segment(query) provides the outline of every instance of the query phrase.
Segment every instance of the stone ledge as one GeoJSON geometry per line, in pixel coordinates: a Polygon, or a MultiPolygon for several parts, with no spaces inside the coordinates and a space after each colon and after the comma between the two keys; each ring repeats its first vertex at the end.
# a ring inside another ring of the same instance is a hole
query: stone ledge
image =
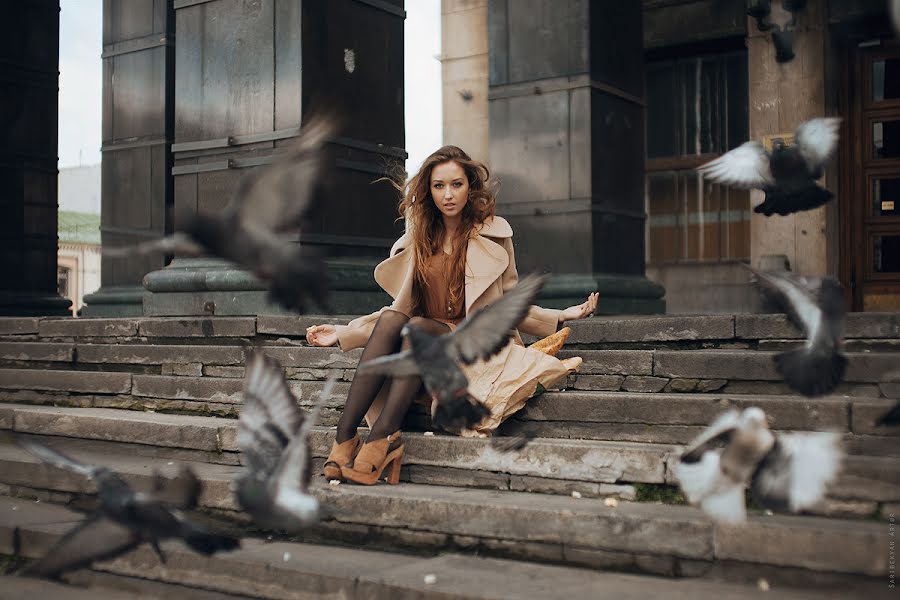
{"type": "Polygon", "coordinates": [[[21,342],[6,342],[0,342],[0,359],[12,361],[37,361],[60,362],[72,362],[74,358],[74,345],[67,343],[21,342]]]}
{"type": "MultiPolygon", "coordinates": [[[[546,600],[595,597],[600,589],[605,597],[627,599],[662,597],[690,598],[694,600],[748,600],[760,597],[756,586],[694,579],[666,579],[629,574],[621,574],[485,557],[450,554],[432,558],[340,547],[246,539],[241,550],[206,558],[190,552],[177,543],[165,544],[165,552],[171,558],[163,569],[150,550],[144,547],[115,560],[100,564],[96,568],[108,573],[220,592],[271,598],[293,597],[298,590],[334,597],[364,597],[373,600],[403,599],[444,600],[541,598],[546,600]],[[434,575],[434,583],[425,583],[425,574],[434,575]]],[[[58,506],[39,519],[31,519],[31,524],[19,527],[22,555],[29,557],[42,556],[80,516],[58,506]]],[[[807,590],[779,587],[777,596],[789,600],[811,600],[815,598],[838,598],[846,589],[807,590]]],[[[3,579],[3,589],[11,589],[6,584],[39,586],[40,591],[53,585],[53,593],[68,593],[72,588],[35,580],[3,579]]],[[[0,512],[8,516],[16,500],[0,499],[0,512]]],[[[0,525],[0,532],[12,536],[16,525],[5,520],[0,525]]],[[[94,573],[90,580],[109,584],[110,576],[94,573]]],[[[21,517],[27,515],[35,504],[19,505],[21,517]]],[[[89,597],[106,600],[107,596],[92,588],[89,597]]],[[[87,599],[87,594],[71,596],[73,600],[87,599]]]]}
{"type": "MultiPolygon", "coordinates": [[[[654,364],[653,375],[662,377],[766,381],[782,381],[781,376],[777,373],[773,360],[775,352],[732,350],[698,350],[682,351],[656,350],[654,354],[654,364]]],[[[897,356],[886,353],[847,353],[849,362],[844,382],[878,382],[890,369],[896,368],[897,356]]]]}
{"type": "Polygon", "coordinates": [[[21,390],[23,389],[108,394],[122,394],[129,393],[132,388],[132,373],[113,373],[78,371],[35,370],[23,369],[0,369],[0,389],[21,390]]]}
{"type": "Polygon", "coordinates": [[[195,317],[191,318],[151,318],[139,320],[139,335],[143,337],[170,337],[174,338],[187,337],[252,337],[256,335],[256,319],[252,317],[219,317],[215,318],[203,317],[195,317]]]}
{"type": "Polygon", "coordinates": [[[0,335],[22,335],[37,334],[39,330],[39,324],[41,319],[38,317],[2,317],[0,320],[0,335]]]}
{"type": "MultiPolygon", "coordinates": [[[[887,573],[887,557],[873,542],[883,538],[883,524],[808,517],[752,517],[737,535],[723,535],[695,509],[688,507],[622,502],[615,509],[596,501],[522,493],[402,484],[398,486],[321,486],[315,492],[341,515],[334,526],[364,526],[504,540],[515,543],[532,543],[699,560],[725,559],[825,572],[856,573],[881,577],[887,573]],[[845,552],[820,550],[826,546],[853,550],[852,558],[845,552]],[[772,539],[778,539],[779,549],[771,549],[772,539]]],[[[83,478],[37,461],[17,448],[2,448],[0,476],[10,485],[20,485],[19,478],[28,481],[23,485],[59,491],[87,491],[83,478]]],[[[93,463],[104,463],[141,488],[150,484],[152,470],[174,471],[179,465],[164,466],[164,462],[81,452],[74,457],[93,463]]],[[[209,508],[235,510],[228,483],[237,469],[220,465],[191,463],[206,485],[200,504],[209,508]]]]}
{"type": "Polygon", "coordinates": [[[712,340],[729,340],[734,338],[734,315],[711,315],[709,316],[665,316],[661,317],[651,316],[639,318],[619,317],[596,317],[571,323],[572,331],[567,343],[584,344],[606,342],[646,342],[712,340]]]}
{"type": "MultiPolygon", "coordinates": [[[[804,337],[802,332],[790,323],[786,315],[780,314],[737,314],[735,318],[735,337],[742,339],[796,339],[804,337]]],[[[847,319],[845,339],[854,338],[900,338],[900,313],[850,313],[847,319]]]]}
{"type": "Polygon", "coordinates": [[[65,318],[63,319],[42,319],[39,324],[39,336],[44,337],[133,337],[137,335],[139,319],[77,318],[65,318]]]}

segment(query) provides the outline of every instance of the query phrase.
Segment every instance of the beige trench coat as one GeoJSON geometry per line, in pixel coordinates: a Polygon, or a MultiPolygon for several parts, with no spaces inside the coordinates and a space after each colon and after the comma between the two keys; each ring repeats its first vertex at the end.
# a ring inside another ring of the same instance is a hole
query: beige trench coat
{"type": "MultiPolygon", "coordinates": [[[[493,430],[507,417],[524,406],[524,402],[533,394],[538,382],[547,387],[568,373],[557,358],[524,347],[517,330],[512,340],[502,351],[490,359],[463,368],[469,380],[469,393],[486,404],[493,412],[477,429],[482,432],[493,430]]],[[[503,217],[495,217],[482,224],[467,246],[465,273],[465,306],[467,315],[497,300],[518,281],[512,242],[512,229],[503,217]]],[[[392,304],[373,313],[355,319],[345,326],[335,326],[341,350],[346,351],[365,346],[381,313],[389,308],[409,315],[411,306],[411,290],[413,275],[411,236],[406,232],[391,248],[390,257],[377,266],[374,273],[376,282],[393,298],[392,304]]],[[[516,329],[544,338],[558,329],[560,311],[533,306],[516,329]]],[[[370,426],[381,412],[388,388],[386,383],[365,417],[370,426]]]]}

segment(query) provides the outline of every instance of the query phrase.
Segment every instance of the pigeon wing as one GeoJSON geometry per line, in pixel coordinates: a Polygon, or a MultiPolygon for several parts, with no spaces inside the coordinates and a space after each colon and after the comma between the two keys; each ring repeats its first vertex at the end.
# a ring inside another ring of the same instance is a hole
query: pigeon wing
{"type": "Polygon", "coordinates": [[[295,228],[311,204],[315,188],[326,160],[323,150],[324,145],[337,129],[337,121],[332,115],[321,113],[308,119],[297,137],[267,165],[250,172],[242,178],[237,191],[224,213],[225,219],[237,219],[248,229],[279,231],[295,228]]]}
{"type": "Polygon", "coordinates": [[[763,188],[776,183],[770,171],[769,157],[761,143],[755,142],[748,142],[697,168],[705,178],[715,182],[744,189],[763,188]]]}
{"type": "Polygon", "coordinates": [[[802,123],[795,132],[795,143],[808,169],[815,179],[820,177],[822,171],[837,149],[841,118],[818,118],[802,123]]]}
{"type": "Polygon", "coordinates": [[[760,504],[778,510],[800,511],[817,503],[825,494],[827,484],[837,476],[843,456],[839,434],[826,432],[806,433],[776,435],[776,443],[760,464],[753,478],[751,489],[760,504]]]}
{"type": "Polygon", "coordinates": [[[64,572],[88,566],[97,561],[114,558],[138,546],[143,541],[139,535],[125,527],[102,517],[89,517],[69,531],[46,555],[25,567],[19,574],[40,577],[55,577],[64,572]]]}
{"type": "Polygon", "coordinates": [[[809,335],[821,328],[822,318],[822,312],[817,303],[813,287],[807,279],[786,271],[773,271],[763,272],[750,268],[755,276],[755,282],[765,294],[779,303],[785,311],[789,319],[799,328],[809,335]]]}
{"type": "Polygon", "coordinates": [[[286,447],[303,422],[304,416],[285,379],[280,363],[259,350],[250,354],[246,361],[243,400],[239,421],[237,441],[242,452],[247,459],[250,469],[267,477],[274,472],[286,447]]]}
{"type": "Polygon", "coordinates": [[[182,510],[190,510],[195,509],[202,489],[202,483],[191,468],[184,466],[174,478],[163,477],[160,473],[155,473],[153,480],[153,489],[151,494],[154,499],[167,505],[182,510]]]}
{"type": "Polygon", "coordinates": [[[446,348],[451,359],[464,364],[470,364],[481,359],[486,359],[498,352],[507,344],[512,331],[527,314],[548,276],[544,275],[531,275],[520,280],[517,285],[492,304],[479,310],[465,319],[455,331],[447,335],[446,348]]]}
{"type": "Polygon", "coordinates": [[[17,443],[28,452],[41,460],[58,468],[64,469],[89,478],[94,478],[99,468],[85,464],[73,459],[58,451],[33,441],[18,438],[17,443]]]}
{"type": "Polygon", "coordinates": [[[738,427],[740,413],[736,410],[732,409],[720,415],[685,449],[680,458],[681,462],[688,463],[695,463],[700,461],[705,453],[714,450],[727,444],[738,427]]]}
{"type": "Polygon", "coordinates": [[[273,480],[276,490],[298,490],[304,493],[308,490],[312,475],[311,452],[308,438],[310,430],[317,420],[321,408],[332,396],[339,376],[335,371],[329,377],[309,413],[305,418],[283,454],[273,475],[273,480]]]}
{"type": "Polygon", "coordinates": [[[194,241],[186,234],[182,232],[177,232],[172,235],[158,239],[146,241],[133,246],[109,247],[103,246],[101,250],[105,256],[114,258],[134,256],[143,256],[156,253],[169,254],[176,254],[183,257],[190,256],[203,256],[208,252],[199,244],[194,241]]]}
{"type": "Polygon", "coordinates": [[[389,375],[393,377],[399,377],[416,375],[420,375],[420,370],[415,360],[411,351],[407,350],[402,352],[373,359],[362,362],[357,366],[357,372],[363,374],[376,374],[389,375]]]}

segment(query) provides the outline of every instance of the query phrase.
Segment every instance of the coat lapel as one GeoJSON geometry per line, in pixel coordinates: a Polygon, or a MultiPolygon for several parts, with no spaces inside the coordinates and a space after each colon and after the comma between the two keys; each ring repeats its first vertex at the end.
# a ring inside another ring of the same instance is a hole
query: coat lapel
{"type": "MultiPolygon", "coordinates": [[[[466,312],[503,273],[509,265],[509,257],[504,247],[488,238],[493,237],[502,238],[511,237],[512,231],[507,222],[499,217],[483,225],[477,234],[468,242],[466,256],[466,270],[465,293],[466,312]]],[[[412,282],[412,250],[408,247],[410,240],[408,235],[404,234],[394,245],[391,250],[391,256],[375,268],[374,276],[377,283],[395,300],[408,293],[412,282]]]]}
{"type": "Polygon", "coordinates": [[[478,234],[469,241],[467,249],[465,292],[466,314],[469,314],[470,308],[481,296],[503,273],[509,264],[509,258],[505,249],[498,244],[478,234]]]}

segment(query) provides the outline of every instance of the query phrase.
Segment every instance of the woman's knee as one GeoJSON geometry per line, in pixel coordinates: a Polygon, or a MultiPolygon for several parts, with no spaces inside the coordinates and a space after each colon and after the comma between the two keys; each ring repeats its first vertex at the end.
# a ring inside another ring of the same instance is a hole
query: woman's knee
{"type": "Polygon", "coordinates": [[[386,309],[381,314],[376,322],[376,326],[389,327],[394,328],[398,331],[409,321],[409,317],[403,313],[392,309],[386,309]]]}

